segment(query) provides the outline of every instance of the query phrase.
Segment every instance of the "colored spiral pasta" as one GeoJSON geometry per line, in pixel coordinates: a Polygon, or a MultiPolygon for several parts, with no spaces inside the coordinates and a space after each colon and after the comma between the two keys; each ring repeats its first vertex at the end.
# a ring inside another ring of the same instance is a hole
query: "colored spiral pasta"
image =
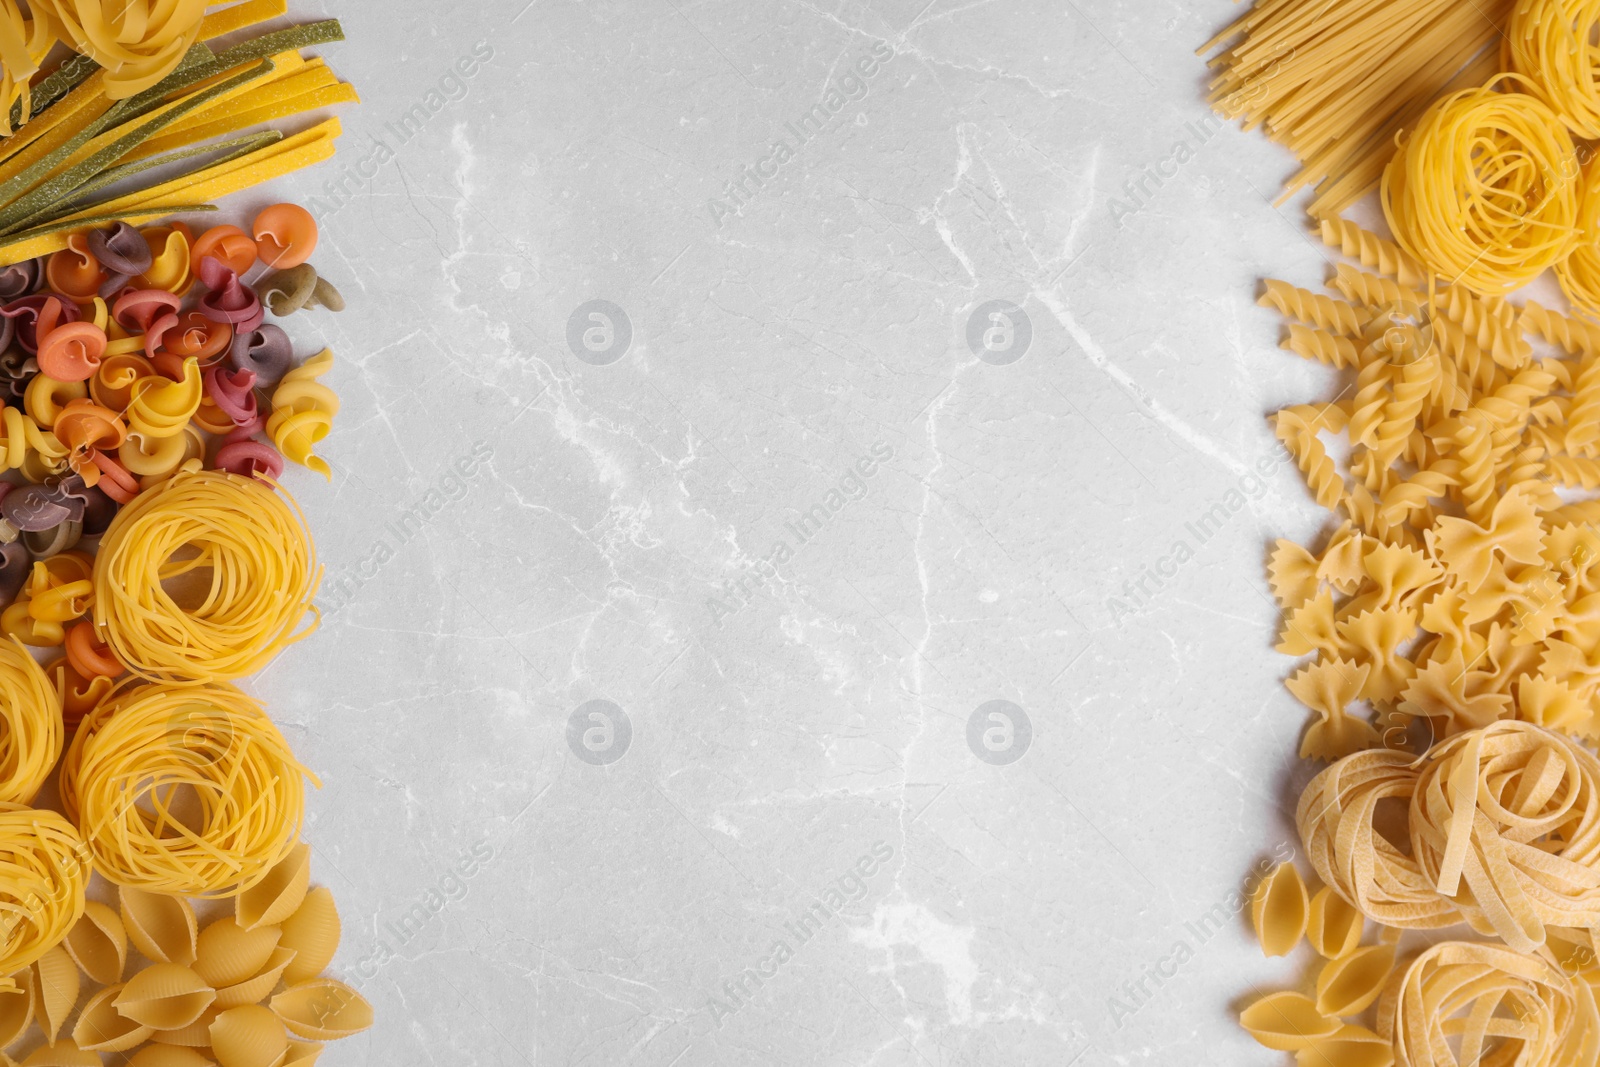
{"type": "Polygon", "coordinates": [[[72,790],[71,805],[95,869],[117,885],[161,893],[206,897],[231,895],[259,883],[297,842],[304,806],[303,778],[316,779],[294,758],[287,742],[258,703],[230,685],[155,685],[130,690],[110,714],[93,716],[93,728],[80,746],[75,741],[71,776],[63,775],[63,791],[72,790]]]}
{"type": "Polygon", "coordinates": [[[140,494],[119,512],[101,541],[94,572],[96,627],[115,657],[138,675],[157,681],[227,681],[258,670],[282,649],[315,631],[318,615],[311,603],[322,574],[297,505],[259,480],[217,472],[182,473],[140,494]]]}
{"type": "Polygon", "coordinates": [[[313,454],[312,448],[330,432],[333,417],[339,411],[339,400],[334,391],[317,380],[333,366],[332,351],[325,350],[284,375],[272,397],[272,412],[266,423],[266,431],[276,448],[288,459],[305,466],[331,479],[331,470],[326,460],[313,454]]]}
{"type": "Polygon", "coordinates": [[[1483,87],[1460,91],[1435,101],[1384,170],[1381,191],[1384,214],[1400,246],[1446,280],[1485,294],[1500,295],[1518,288],[1565,259],[1579,235],[1579,171],[1573,139],[1557,115],[1540,98],[1523,92],[1499,91],[1497,83],[1513,84],[1519,77],[1506,74],[1483,87]]]}

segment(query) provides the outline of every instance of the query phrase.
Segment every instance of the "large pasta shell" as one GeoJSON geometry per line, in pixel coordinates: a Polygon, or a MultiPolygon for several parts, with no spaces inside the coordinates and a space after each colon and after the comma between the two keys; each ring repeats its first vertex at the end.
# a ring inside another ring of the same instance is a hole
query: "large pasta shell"
{"type": "Polygon", "coordinates": [[[1282,991],[1269,994],[1255,1001],[1240,1013],[1240,1025],[1265,1047],[1280,1051],[1293,1051],[1308,1047],[1320,1039],[1333,1035],[1342,1025],[1339,1019],[1323,1016],[1309,998],[1292,991],[1282,991]]]}
{"type": "Polygon", "coordinates": [[[1316,1008],[1325,1016],[1343,1016],[1354,1015],[1364,1010],[1378,998],[1394,968],[1396,952],[1394,946],[1381,944],[1358,949],[1326,964],[1316,980],[1316,1008]]]}
{"type": "Polygon", "coordinates": [[[214,1003],[210,1008],[206,1009],[196,1021],[185,1027],[164,1031],[158,1031],[153,1034],[151,1040],[155,1042],[169,1045],[198,1048],[208,1047],[211,1043],[210,1027],[222,1010],[214,1003]]]}
{"type": "Polygon", "coordinates": [[[1287,955],[1299,942],[1305,933],[1309,914],[1309,897],[1295,864],[1286,861],[1273,870],[1258,886],[1251,900],[1252,921],[1264,952],[1269,957],[1287,955]]]}
{"type": "Polygon", "coordinates": [[[118,1052],[133,1048],[151,1036],[153,1030],[121,1015],[113,1003],[124,987],[120,985],[112,985],[94,994],[85,1005],[72,1032],[72,1040],[79,1048],[93,1052],[109,1051],[118,1052]]]}
{"type": "Polygon", "coordinates": [[[62,946],[56,946],[45,953],[35,965],[41,1027],[48,1041],[53,1043],[62,1026],[77,1004],[81,989],[80,974],[77,966],[62,946]]]}
{"type": "Polygon", "coordinates": [[[1392,1044],[1388,1039],[1366,1028],[1347,1023],[1331,1036],[1317,1039],[1309,1046],[1297,1050],[1295,1054],[1297,1067],[1392,1067],[1395,1058],[1392,1044]]]}
{"type": "Polygon", "coordinates": [[[274,1013],[259,1005],[247,1005],[223,1011],[210,1026],[212,1052],[221,1067],[274,1067],[287,1051],[288,1040],[284,1025],[274,1013]]]}
{"type": "Polygon", "coordinates": [[[126,1067],[214,1067],[213,1060],[192,1048],[174,1045],[151,1044],[136,1052],[128,1062],[126,1067]]]}
{"type": "Polygon", "coordinates": [[[64,944],[67,952],[85,975],[100,985],[111,985],[121,981],[127,958],[127,937],[125,927],[117,912],[103,903],[92,901],[86,903],[85,912],[69,933],[64,944]]]}
{"type": "Polygon", "coordinates": [[[174,1030],[191,1025],[210,1007],[216,996],[216,991],[193,970],[180,964],[156,963],[135,974],[124,986],[115,1003],[118,1011],[126,1017],[155,1030],[174,1030]]]}
{"type": "Polygon", "coordinates": [[[286,968],[296,955],[294,951],[280,946],[274,950],[260,972],[245,981],[219,989],[217,995],[216,1006],[221,1009],[259,1003],[267,997],[276,987],[286,968]]]}
{"type": "Polygon", "coordinates": [[[282,932],[278,926],[259,926],[247,929],[231,916],[225,916],[208,925],[198,934],[197,959],[194,969],[208,984],[219,989],[245,981],[260,972],[278,944],[282,932]]]}
{"type": "Polygon", "coordinates": [[[13,986],[0,992],[0,1046],[8,1046],[20,1038],[31,1023],[36,1007],[34,981],[32,973],[26,970],[13,976],[13,986]]]}
{"type": "Polygon", "coordinates": [[[1323,886],[1312,896],[1308,915],[1307,938],[1318,953],[1329,959],[1337,959],[1358,947],[1364,928],[1364,920],[1360,912],[1332,891],[1331,887],[1323,886]]]}
{"type": "Polygon", "coordinates": [[[290,1039],[287,1056],[281,1067],[312,1067],[324,1049],[323,1044],[290,1039]]]}
{"type": "Polygon", "coordinates": [[[120,888],[121,915],[128,936],[136,948],[152,961],[189,965],[196,961],[197,924],[192,908],[184,898],[125,887],[120,888]]]}
{"type": "Polygon", "coordinates": [[[102,1059],[97,1053],[79,1048],[73,1041],[62,1041],[52,1045],[42,1045],[21,1062],[21,1067],[102,1067],[102,1059]]]}
{"type": "Polygon", "coordinates": [[[373,1008],[356,990],[335,979],[321,978],[292,985],[271,999],[271,1007],[295,1036],[316,1041],[334,1040],[359,1033],[373,1024],[373,1008]]]}
{"type": "Polygon", "coordinates": [[[306,894],[309,882],[310,848],[302,841],[295,846],[286,857],[270,870],[264,879],[238,895],[236,899],[236,914],[239,924],[246,929],[279,924],[299,908],[306,894]]]}
{"type": "Polygon", "coordinates": [[[283,922],[279,945],[294,950],[297,954],[284,973],[284,981],[291,985],[316,977],[331,962],[339,943],[341,927],[333,897],[328,887],[318,887],[308,893],[299,908],[283,922]]]}

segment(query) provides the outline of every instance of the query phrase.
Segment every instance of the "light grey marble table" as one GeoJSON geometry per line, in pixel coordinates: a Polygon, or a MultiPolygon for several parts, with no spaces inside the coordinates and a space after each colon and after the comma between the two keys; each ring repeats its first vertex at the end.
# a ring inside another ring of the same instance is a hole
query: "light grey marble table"
{"type": "Polygon", "coordinates": [[[1264,273],[1316,285],[1325,267],[1298,208],[1269,204],[1292,161],[1263,139],[1208,119],[1198,44],[1239,10],[1224,0],[510,1],[463,5],[363,2],[298,6],[298,16],[340,16],[351,40],[321,51],[363,93],[334,162],[278,184],[269,195],[311,201],[325,228],[317,265],[347,293],[350,310],[296,319],[299,346],[332,345],[344,407],[326,449],[336,476],[291,475],[327,566],[323,628],[253,682],[324,785],[309,802],[315,879],[335,889],[346,929],[335,968],[374,1001],[378,1027],[325,1053],[323,1064],[854,1065],[1278,1064],[1233,1022],[1241,998],[1293,979],[1297,966],[1261,958],[1237,902],[1253,867],[1299,846],[1290,822],[1302,712],[1285,691],[1262,564],[1271,538],[1310,535],[1323,522],[1263,418],[1278,406],[1328,394],[1326,374],[1277,349],[1278,316],[1253,305],[1264,273]]]}

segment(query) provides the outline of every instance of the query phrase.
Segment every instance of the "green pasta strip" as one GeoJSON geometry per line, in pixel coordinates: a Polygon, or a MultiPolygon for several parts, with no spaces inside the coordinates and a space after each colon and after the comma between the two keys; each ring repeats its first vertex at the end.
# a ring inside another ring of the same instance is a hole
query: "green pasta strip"
{"type": "Polygon", "coordinates": [[[154,211],[147,209],[122,212],[54,222],[28,230],[6,236],[0,248],[54,233],[87,229],[125,219],[151,215],[167,215],[185,213],[215,212],[219,208],[213,203],[164,206],[154,211]]]}

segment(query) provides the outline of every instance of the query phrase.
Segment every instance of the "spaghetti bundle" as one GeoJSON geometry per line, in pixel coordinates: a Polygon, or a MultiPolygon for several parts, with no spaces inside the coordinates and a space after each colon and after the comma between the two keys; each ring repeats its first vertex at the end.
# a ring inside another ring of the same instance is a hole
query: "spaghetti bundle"
{"type": "Polygon", "coordinates": [[[89,870],[78,833],[58,814],[11,804],[0,804],[0,974],[10,975],[34,963],[67,935],[84,911],[89,870]]]}
{"type": "Polygon", "coordinates": [[[31,802],[45,781],[60,754],[63,742],[63,724],[59,697],[42,669],[16,638],[0,642],[0,802],[25,804],[31,802]]]}
{"type": "Polygon", "coordinates": [[[1495,78],[1487,86],[1455,92],[1432,105],[1384,171],[1381,190],[1384,213],[1399,245],[1440,276],[1480,293],[1499,296],[1521,287],[1566,258],[1579,236],[1579,169],[1573,139],[1554,112],[1537,97],[1522,92],[1497,92],[1495,78]]]}
{"type": "Polygon", "coordinates": [[[80,747],[75,741],[71,777],[63,774],[63,794],[68,791],[91,859],[97,871],[118,885],[163,893],[210,897],[236,894],[257,884],[289,853],[298,839],[304,804],[302,777],[310,777],[259,703],[229,685],[178,686],[159,684],[133,691],[110,715],[94,717],[92,730],[80,747]]]}
{"type": "Polygon", "coordinates": [[[1575,309],[1591,318],[1600,319],[1600,163],[1591,161],[1584,171],[1578,223],[1580,232],[1578,240],[1569,256],[1556,267],[1556,275],[1563,291],[1575,309]]]}
{"type": "Polygon", "coordinates": [[[1534,91],[1543,98],[1575,135],[1589,139],[1600,139],[1600,45],[1594,38],[1600,27],[1600,4],[1592,0],[1519,0],[1512,14],[1504,48],[1508,68],[1527,77],[1534,91]]]}
{"type": "Polygon", "coordinates": [[[226,681],[260,670],[278,651],[315,631],[318,615],[310,602],[321,578],[312,544],[298,508],[260,480],[214,471],[183,473],[135,498],[119,512],[104,537],[95,560],[95,625],[108,647],[132,672],[158,682],[226,681]]]}
{"type": "Polygon", "coordinates": [[[1481,84],[1497,71],[1497,45],[1513,0],[1319,0],[1315,5],[1285,0],[1262,0],[1198,51],[1203,53],[1232,42],[1209,62],[1218,71],[1212,80],[1210,103],[1224,117],[1242,119],[1247,130],[1262,125],[1269,137],[1291,150],[1303,167],[1286,185],[1282,199],[1309,185],[1317,185],[1317,195],[1309,210],[1317,217],[1332,217],[1373,189],[1394,149],[1395,133],[1412,125],[1438,94],[1481,84]]]}

